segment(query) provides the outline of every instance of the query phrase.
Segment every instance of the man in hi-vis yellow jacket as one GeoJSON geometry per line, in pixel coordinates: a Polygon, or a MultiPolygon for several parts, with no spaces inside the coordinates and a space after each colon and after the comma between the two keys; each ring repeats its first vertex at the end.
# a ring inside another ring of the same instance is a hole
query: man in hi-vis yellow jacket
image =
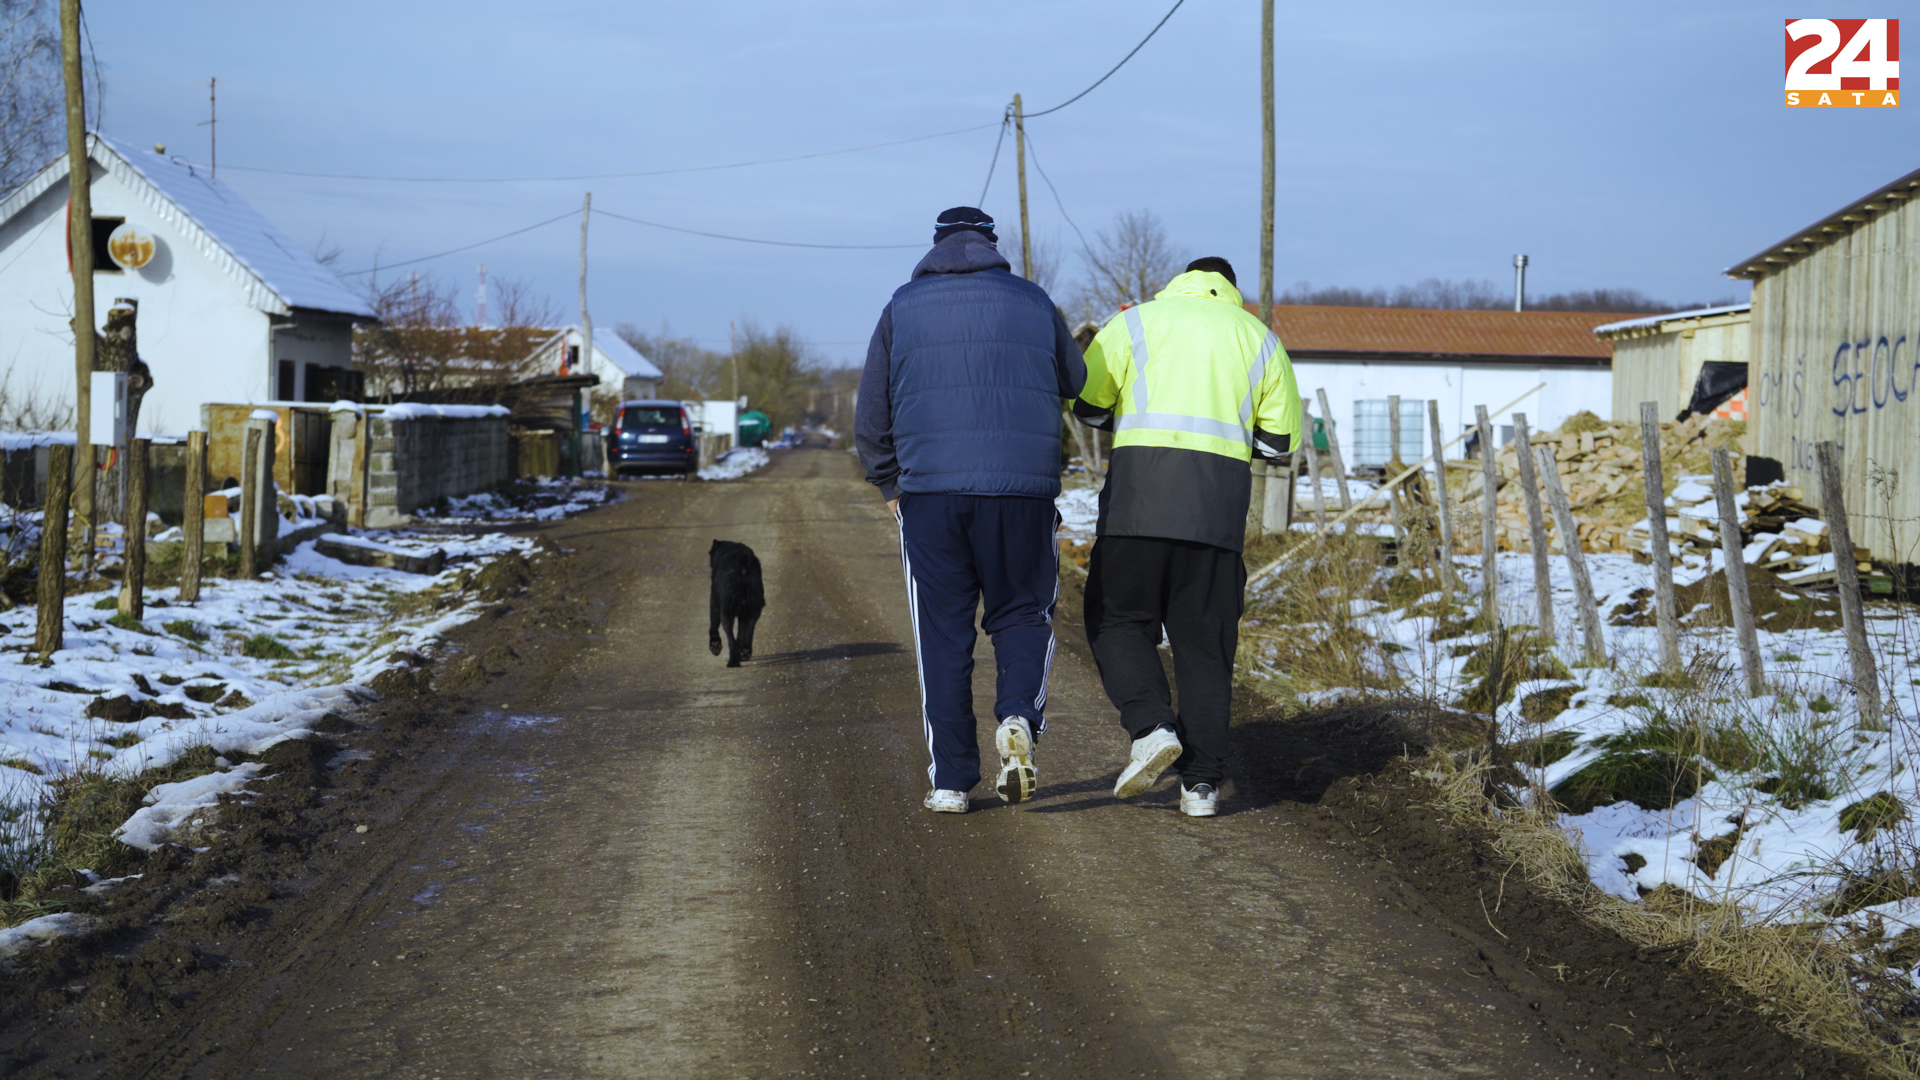
{"type": "Polygon", "coordinates": [[[1210,256],[1195,261],[1151,301],[1125,310],[1107,323],[1086,351],[1087,382],[1073,410],[1085,422],[1115,433],[1107,477],[1099,497],[1099,516],[1085,599],[1086,629],[1106,689],[1134,743],[1114,793],[1123,799],[1145,792],[1171,764],[1182,776],[1181,810],[1190,816],[1213,816],[1228,751],[1231,681],[1246,574],[1241,555],[1251,488],[1250,459],[1280,460],[1290,454],[1301,431],[1300,399],[1290,362],[1276,335],[1245,310],[1230,263],[1210,256]],[[1181,700],[1176,715],[1157,650],[1163,625],[1171,645],[1181,700]]]}

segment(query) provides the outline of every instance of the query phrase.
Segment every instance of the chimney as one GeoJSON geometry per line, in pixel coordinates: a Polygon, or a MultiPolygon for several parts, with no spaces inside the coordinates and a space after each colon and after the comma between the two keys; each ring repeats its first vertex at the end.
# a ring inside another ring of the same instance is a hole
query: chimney
{"type": "Polygon", "coordinates": [[[1513,262],[1515,269],[1515,277],[1514,312],[1520,312],[1524,310],[1525,283],[1525,269],[1528,264],[1528,256],[1524,254],[1515,254],[1513,262]]]}

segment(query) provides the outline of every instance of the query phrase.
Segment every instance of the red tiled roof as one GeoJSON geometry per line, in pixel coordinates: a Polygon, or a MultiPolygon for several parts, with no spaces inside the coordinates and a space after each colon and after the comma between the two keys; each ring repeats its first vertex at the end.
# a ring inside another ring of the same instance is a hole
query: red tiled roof
{"type": "Polygon", "coordinates": [[[1334,354],[1502,357],[1545,357],[1572,360],[1609,360],[1613,343],[1594,337],[1593,328],[1621,319],[1617,313],[1537,311],[1441,310],[1396,308],[1275,305],[1273,326],[1290,355],[1334,354]]]}

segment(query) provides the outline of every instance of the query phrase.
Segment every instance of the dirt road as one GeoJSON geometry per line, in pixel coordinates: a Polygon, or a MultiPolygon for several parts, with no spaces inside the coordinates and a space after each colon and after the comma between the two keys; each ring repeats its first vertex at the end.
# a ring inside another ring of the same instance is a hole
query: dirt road
{"type": "MultiPolygon", "coordinates": [[[[908,1077],[913,1076],[1158,1077],[1647,1076],[1593,1056],[1573,1025],[1544,1026],[1538,1000],[1491,976],[1487,944],[1408,901],[1406,889],[1330,838],[1314,806],[1285,799],[1286,784],[1229,778],[1221,818],[1184,819],[1168,786],[1129,804],[1110,797],[1125,744],[1076,628],[1063,627],[1036,802],[1010,809],[987,793],[964,818],[922,811],[926,761],[894,527],[845,454],[816,450],[777,454],[771,467],[736,484],[636,483],[622,503],[549,530],[571,554],[564,603],[521,611],[517,629],[476,628],[469,647],[511,639],[524,660],[398,774],[344,813],[331,852],[274,923],[271,946],[226,944],[231,989],[193,1002],[171,1032],[107,1072],[128,1075],[347,1077],[908,1077]],[[753,663],[731,671],[706,651],[706,548],[715,537],[749,542],[764,562],[769,603],[753,663]]],[[[990,704],[990,662],[981,665],[977,696],[990,704]]]]}

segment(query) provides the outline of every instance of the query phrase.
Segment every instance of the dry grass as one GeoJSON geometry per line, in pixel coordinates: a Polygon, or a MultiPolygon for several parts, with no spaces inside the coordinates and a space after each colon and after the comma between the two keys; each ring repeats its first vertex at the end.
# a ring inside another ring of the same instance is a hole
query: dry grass
{"type": "Polygon", "coordinates": [[[1756,998],[1786,1030],[1803,1038],[1868,1060],[1876,1076],[1906,1080],[1920,1077],[1920,1045],[1893,1028],[1892,1019],[1856,987],[1864,973],[1848,952],[1810,925],[1755,924],[1745,919],[1737,906],[1703,901],[1680,890],[1661,888],[1634,905],[1593,888],[1585,859],[1556,826],[1555,814],[1521,806],[1496,806],[1487,796],[1491,765],[1482,754],[1433,754],[1425,776],[1436,784],[1439,807],[1457,822],[1488,830],[1496,850],[1520,869],[1536,886],[1590,920],[1645,948],[1683,950],[1688,959],[1756,998]]]}

